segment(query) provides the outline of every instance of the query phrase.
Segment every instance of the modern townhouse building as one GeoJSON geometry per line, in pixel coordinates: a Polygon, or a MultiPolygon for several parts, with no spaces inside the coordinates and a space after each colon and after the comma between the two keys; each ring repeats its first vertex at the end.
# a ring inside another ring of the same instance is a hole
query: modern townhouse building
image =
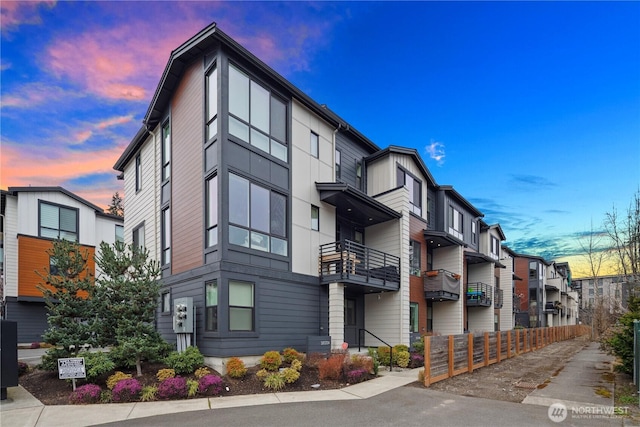
{"type": "Polygon", "coordinates": [[[114,166],[124,177],[126,200],[125,241],[145,246],[162,265],[162,291],[157,327],[167,340],[176,340],[173,321],[174,301],[190,297],[195,307],[195,343],[212,366],[220,367],[228,356],[256,357],[266,351],[290,346],[305,351],[312,342],[330,341],[331,348],[361,345],[408,344],[424,333],[458,334],[466,330],[491,332],[496,326],[496,295],[504,302],[503,283],[511,284],[512,274],[500,262],[500,242],[505,239],[500,227],[482,224],[482,214],[450,186],[438,186],[416,150],[391,145],[383,150],[326,107],[317,103],[212,24],[173,51],[143,121],[142,127],[114,166]]]}
{"type": "Polygon", "coordinates": [[[520,312],[520,302],[521,298],[516,289],[516,282],[524,280],[515,273],[515,259],[517,254],[507,246],[503,245],[501,248],[502,252],[501,262],[505,265],[505,269],[501,271],[501,285],[505,291],[503,303],[503,307],[500,312],[500,330],[506,330],[513,329],[516,325],[516,314],[520,312]],[[506,291],[507,287],[511,289],[510,296],[506,291]]]}
{"type": "Polygon", "coordinates": [[[573,281],[574,289],[581,291],[580,309],[588,309],[600,305],[606,309],[609,313],[618,313],[624,310],[627,306],[628,297],[635,287],[631,278],[619,275],[605,275],[596,277],[584,277],[573,281]]]}
{"type": "Polygon", "coordinates": [[[94,257],[101,241],[111,244],[119,239],[123,239],[124,223],[122,218],[104,213],[103,209],[60,187],[11,187],[1,191],[1,209],[3,225],[2,243],[3,251],[2,273],[3,283],[3,319],[16,321],[18,326],[18,341],[24,343],[42,341],[42,335],[48,327],[46,307],[42,293],[36,286],[43,285],[43,279],[38,273],[45,275],[55,264],[48,252],[52,247],[54,239],[66,239],[78,242],[89,253],[88,268],[91,275],[99,274],[95,267],[94,257]]]}

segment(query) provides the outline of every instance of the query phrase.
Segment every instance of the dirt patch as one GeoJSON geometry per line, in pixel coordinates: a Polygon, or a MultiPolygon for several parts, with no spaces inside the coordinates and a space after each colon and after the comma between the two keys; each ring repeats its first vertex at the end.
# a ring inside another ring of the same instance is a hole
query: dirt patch
{"type": "MultiPolygon", "coordinates": [[[[459,395],[480,397],[489,399],[513,402],[520,402],[535,389],[545,387],[554,376],[558,375],[566,363],[579,351],[589,344],[589,337],[580,337],[575,339],[554,343],[536,351],[525,353],[486,367],[432,384],[430,388],[436,390],[459,395]]],[[[421,387],[418,382],[411,385],[421,387]]]]}

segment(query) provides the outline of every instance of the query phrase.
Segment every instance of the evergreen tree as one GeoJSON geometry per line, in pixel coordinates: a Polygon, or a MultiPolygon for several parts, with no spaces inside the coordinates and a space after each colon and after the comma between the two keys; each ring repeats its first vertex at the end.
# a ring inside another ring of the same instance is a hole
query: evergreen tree
{"type": "Polygon", "coordinates": [[[96,294],[96,310],[101,321],[96,331],[102,345],[114,345],[112,353],[121,361],[130,366],[136,365],[137,375],[142,375],[142,360],[158,360],[170,347],[155,330],[154,322],[159,296],[160,285],[157,280],[160,271],[158,263],[150,258],[147,250],[119,242],[109,245],[103,242],[100,246],[100,256],[95,259],[101,273],[97,279],[96,294]]]}
{"type": "Polygon", "coordinates": [[[120,217],[124,217],[124,213],[123,200],[119,194],[119,192],[115,192],[113,196],[112,195],[112,200],[110,205],[108,208],[107,212],[110,214],[115,215],[120,217]]]}
{"type": "Polygon", "coordinates": [[[633,374],[634,352],[634,320],[640,319],[640,298],[632,295],[628,300],[628,310],[625,314],[621,316],[616,325],[610,333],[610,335],[605,337],[602,341],[603,347],[611,353],[618,357],[620,364],[617,369],[628,374],[633,374]]]}
{"type": "MultiPolygon", "coordinates": [[[[66,240],[55,240],[51,249],[47,251],[51,260],[51,266],[45,269],[45,274],[38,272],[45,283],[36,286],[43,294],[48,311],[48,321],[49,327],[44,336],[44,342],[63,349],[49,355],[51,359],[59,357],[65,357],[77,352],[84,344],[95,345],[95,337],[92,331],[94,316],[92,310],[92,297],[95,289],[94,284],[94,279],[88,268],[88,251],[82,249],[78,243],[66,240]]],[[[49,360],[50,364],[56,360],[49,360]]]]}

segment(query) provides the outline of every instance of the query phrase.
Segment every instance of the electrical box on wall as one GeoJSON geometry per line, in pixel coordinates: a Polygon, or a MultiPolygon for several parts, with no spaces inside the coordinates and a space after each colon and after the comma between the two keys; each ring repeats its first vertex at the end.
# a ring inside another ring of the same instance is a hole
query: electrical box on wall
{"type": "Polygon", "coordinates": [[[193,333],[194,324],[193,301],[193,297],[184,297],[182,298],[175,298],[174,303],[173,328],[175,333],[193,333]]]}

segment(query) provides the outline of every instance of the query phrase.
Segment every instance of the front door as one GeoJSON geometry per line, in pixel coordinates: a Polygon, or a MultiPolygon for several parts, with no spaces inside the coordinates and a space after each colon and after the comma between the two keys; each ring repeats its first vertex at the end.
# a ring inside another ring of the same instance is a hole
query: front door
{"type": "Polygon", "coordinates": [[[364,301],[361,295],[354,297],[345,297],[344,304],[344,331],[345,341],[349,344],[349,348],[358,347],[358,338],[359,330],[364,328],[364,301]]]}

